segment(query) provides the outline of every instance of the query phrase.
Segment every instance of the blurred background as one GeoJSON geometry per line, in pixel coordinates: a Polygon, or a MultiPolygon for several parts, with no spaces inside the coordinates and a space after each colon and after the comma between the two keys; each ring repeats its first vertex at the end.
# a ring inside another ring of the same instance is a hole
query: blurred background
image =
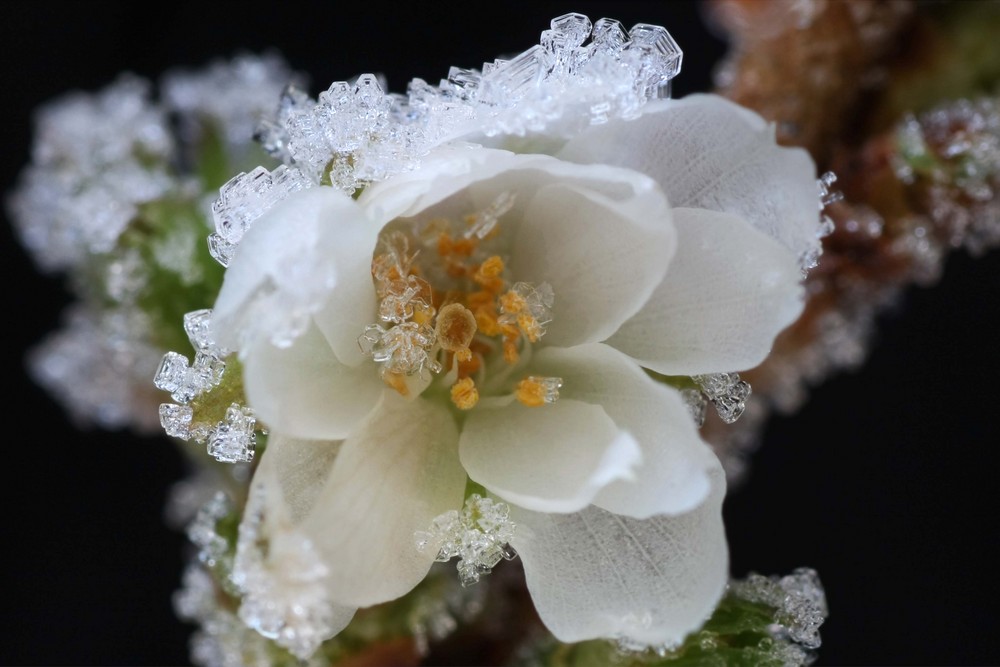
{"type": "MultiPolygon", "coordinates": [[[[725,508],[733,574],[786,574],[799,565],[816,568],[826,587],[830,608],[818,664],[980,664],[1000,661],[994,635],[997,597],[997,407],[1000,403],[1000,251],[973,260],[960,250],[948,259],[942,281],[932,288],[910,290],[893,311],[881,318],[869,361],[860,371],[836,377],[816,389],[798,414],[772,419],[745,483],[731,492],[725,508]]],[[[2,233],[5,321],[4,466],[2,540],[5,566],[0,567],[0,662],[12,664],[148,665],[187,664],[190,627],[175,619],[169,600],[180,579],[185,538],[164,523],[163,508],[169,487],[185,473],[181,456],[165,438],[76,429],[61,408],[28,379],[23,354],[58,325],[69,296],[60,276],[42,276],[19,245],[5,216],[2,233]]],[[[484,60],[532,46],[550,19],[568,11],[667,26],[685,53],[675,95],[707,90],[726,45],[707,24],[700,2],[536,2],[529,9],[507,4],[466,3],[453,9],[431,8],[429,3],[327,3],[256,6],[200,3],[49,3],[8,9],[0,28],[5,57],[0,69],[4,94],[0,190],[8,192],[29,159],[32,111],[40,104],[73,89],[98,90],[126,70],[154,80],[171,67],[200,67],[213,58],[273,48],[310,79],[313,95],[336,81],[368,71],[385,73],[393,91],[402,91],[412,76],[436,82],[453,65],[478,68],[484,60]]]]}

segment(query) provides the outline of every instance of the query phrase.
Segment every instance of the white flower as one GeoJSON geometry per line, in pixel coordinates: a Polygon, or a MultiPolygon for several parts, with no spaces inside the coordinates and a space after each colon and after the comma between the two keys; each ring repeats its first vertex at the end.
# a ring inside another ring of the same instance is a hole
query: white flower
{"type": "Polygon", "coordinates": [[[371,185],[355,200],[331,188],[315,187],[292,194],[261,217],[241,240],[215,306],[213,326],[220,343],[241,353],[248,403],[272,432],[250,493],[264,496],[262,535],[294,534],[320,559],[325,602],[343,610],[339,631],[355,610],[407,594],[426,574],[436,554],[415,549],[412,537],[442,514],[462,507],[468,477],[511,506],[514,545],[523,561],[528,587],[544,624],[563,642],[615,636],[637,644],[674,644],[705,621],[724,590],[728,573],[727,547],[720,513],[725,481],[718,461],[701,439],[679,393],[647,374],[690,375],[744,370],[764,360],[777,333],[797,317],[803,304],[797,250],[809,244],[818,219],[814,164],[803,151],[779,148],[762,119],[718,97],[652,102],[638,118],[595,126],[566,141],[535,140],[552,154],[520,154],[468,144],[447,144],[424,158],[416,169],[371,185]],[[475,317],[478,329],[471,342],[466,318],[475,317]],[[358,337],[374,348],[364,355],[358,337]]]}

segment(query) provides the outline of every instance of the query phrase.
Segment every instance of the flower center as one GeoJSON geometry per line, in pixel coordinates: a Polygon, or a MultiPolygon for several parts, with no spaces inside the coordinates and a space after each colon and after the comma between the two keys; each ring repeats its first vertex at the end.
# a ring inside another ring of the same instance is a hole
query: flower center
{"type": "Polygon", "coordinates": [[[460,220],[439,217],[428,220],[397,220],[382,232],[372,264],[380,322],[369,325],[358,339],[363,352],[379,364],[382,379],[404,396],[419,394],[436,380],[448,389],[453,405],[465,411],[478,404],[482,396],[497,401],[514,400],[533,408],[557,401],[562,379],[517,374],[529,357],[531,345],[540,341],[551,318],[554,295],[548,283],[509,282],[503,254],[501,218],[514,206],[514,196],[503,192],[484,210],[463,216],[460,220]]]}

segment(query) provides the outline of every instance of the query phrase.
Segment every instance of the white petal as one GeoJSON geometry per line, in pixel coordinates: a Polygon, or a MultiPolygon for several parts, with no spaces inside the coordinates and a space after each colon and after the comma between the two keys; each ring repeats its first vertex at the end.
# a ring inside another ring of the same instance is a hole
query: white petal
{"type": "Polygon", "coordinates": [[[364,359],[355,341],[366,325],[374,321],[375,295],[370,272],[371,260],[380,226],[368,218],[356,202],[332,188],[318,187],[296,192],[277,204],[257,220],[244,236],[228,269],[213,314],[213,333],[223,346],[242,351],[255,339],[262,336],[286,345],[304,330],[311,316],[318,314],[317,322],[343,364],[356,365],[364,359]]]}
{"type": "Polygon", "coordinates": [[[320,560],[308,538],[296,526],[313,506],[317,491],[339,448],[339,442],[293,440],[275,433],[270,439],[250,486],[240,527],[233,573],[234,582],[243,589],[244,596],[239,615],[259,630],[261,621],[273,632],[278,616],[287,624],[279,634],[279,643],[287,647],[296,646],[306,652],[324,637],[331,637],[347,626],[357,610],[356,606],[344,606],[331,603],[320,584],[330,567],[320,560]],[[266,620],[260,617],[263,608],[266,620]]]}
{"type": "Polygon", "coordinates": [[[616,480],[631,478],[633,469],[641,460],[640,448],[632,437],[618,428],[600,406],[561,398],[553,404],[531,408],[516,403],[502,408],[480,407],[470,413],[461,433],[460,450],[462,463],[471,478],[510,502],[538,511],[551,512],[574,512],[588,505],[599,491],[616,480]]]}
{"type": "Polygon", "coordinates": [[[776,335],[798,317],[803,307],[801,273],[794,257],[787,249],[751,227],[736,216],[699,209],[674,209],[679,249],[663,281],[643,308],[607,340],[608,344],[624,352],[648,368],[667,375],[687,375],[744,370],[758,365],[769,353],[776,335]]]}
{"type": "Polygon", "coordinates": [[[715,95],[693,95],[680,100],[671,100],[649,105],[646,112],[635,120],[592,127],[570,141],[556,156],[575,162],[619,165],[634,169],[652,177],[661,185],[672,205],[677,207],[704,208],[736,214],[784,245],[797,257],[818,246],[818,207],[815,164],[803,149],[779,147],[775,142],[773,129],[757,114],[715,95]]]}
{"type": "Polygon", "coordinates": [[[262,337],[254,341],[244,361],[244,385],[249,405],[254,409],[262,422],[272,429],[292,437],[329,440],[346,438],[374,408],[385,388],[375,363],[368,363],[353,367],[342,364],[334,354],[328,342],[315,326],[310,326],[289,348],[278,348],[262,337]]]}
{"type": "Polygon", "coordinates": [[[386,392],[378,408],[343,444],[309,516],[300,525],[300,530],[309,537],[332,570],[328,578],[330,598],[341,605],[366,606],[390,600],[405,594],[424,578],[435,556],[418,552],[413,533],[428,528],[433,518],[450,509],[458,509],[462,505],[466,476],[457,459],[458,432],[453,418],[446,408],[421,399],[407,401],[392,392],[386,392]]]}
{"type": "Polygon", "coordinates": [[[501,194],[514,194],[514,207],[501,219],[500,226],[513,241],[508,276],[512,282],[550,283],[554,291],[553,320],[547,329],[546,344],[562,346],[603,340],[638,309],[659,282],[674,250],[675,239],[666,198],[651,179],[635,171],[602,165],[579,165],[540,155],[520,155],[494,149],[445,148],[422,160],[421,169],[372,186],[358,199],[372,217],[411,216],[456,218],[485,209],[501,194]]]}
{"type": "Polygon", "coordinates": [[[510,263],[511,277],[536,284],[549,282],[556,298],[552,310],[553,321],[547,326],[545,345],[566,346],[603,340],[639,309],[662,279],[674,249],[674,237],[669,212],[662,197],[649,197],[650,206],[641,210],[620,206],[614,199],[584,187],[559,184],[541,188],[528,206],[516,236],[510,263]]]}
{"type": "Polygon", "coordinates": [[[280,513],[286,515],[291,522],[297,524],[311,511],[340,449],[341,440],[309,440],[297,439],[275,432],[269,436],[267,446],[254,475],[254,484],[260,478],[266,483],[276,485],[276,492],[269,496],[268,508],[271,514],[280,513]]]}
{"type": "Polygon", "coordinates": [[[570,399],[601,405],[616,426],[634,436],[642,451],[642,465],[637,467],[633,479],[620,479],[603,488],[593,500],[593,504],[615,513],[642,519],[657,514],[675,514],[687,511],[701,503],[711,490],[709,474],[718,464],[715,454],[700,438],[693,421],[678,392],[650,378],[636,363],[620,352],[602,344],[590,344],[571,348],[546,348],[537,352],[531,362],[532,373],[564,379],[559,401],[570,399]]]}
{"type": "Polygon", "coordinates": [[[542,621],[561,642],[573,642],[596,638],[622,637],[648,645],[676,644],[706,621],[723,593],[728,579],[728,552],[720,509],[725,491],[724,474],[718,465],[712,472],[713,492],[695,510],[676,516],[660,516],[644,520],[621,517],[593,506],[570,515],[540,514],[512,506],[511,517],[517,526],[511,542],[523,561],[528,589],[542,621]]]}

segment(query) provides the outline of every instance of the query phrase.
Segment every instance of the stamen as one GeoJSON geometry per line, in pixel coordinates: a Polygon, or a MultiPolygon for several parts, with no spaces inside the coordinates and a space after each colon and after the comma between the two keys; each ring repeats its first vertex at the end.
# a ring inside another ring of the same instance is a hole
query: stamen
{"type": "Polygon", "coordinates": [[[430,285],[424,280],[414,275],[409,275],[404,279],[394,280],[385,284],[385,293],[379,305],[379,316],[382,321],[387,322],[401,323],[412,318],[417,320],[417,314],[426,323],[433,317],[432,292],[430,285]]]}
{"type": "Polygon", "coordinates": [[[455,383],[451,388],[451,399],[455,406],[463,410],[469,410],[477,404],[479,399],[479,394],[472,379],[467,377],[455,383]]]}
{"type": "Polygon", "coordinates": [[[460,361],[467,361],[471,359],[471,352],[468,347],[476,332],[477,326],[476,319],[472,312],[460,304],[452,303],[443,307],[437,318],[437,324],[435,330],[438,342],[444,350],[454,353],[460,361]]]}
{"type": "Polygon", "coordinates": [[[528,407],[538,407],[555,402],[559,397],[559,390],[563,383],[562,378],[550,377],[528,376],[517,384],[515,391],[515,396],[520,403],[528,407]]]}
{"type": "Polygon", "coordinates": [[[509,324],[516,325],[530,342],[536,342],[545,332],[545,325],[551,321],[551,309],[554,299],[552,288],[548,283],[541,283],[537,288],[532,284],[524,282],[519,282],[514,284],[510,290],[500,297],[500,306],[502,313],[499,319],[500,325],[509,324]]]}

